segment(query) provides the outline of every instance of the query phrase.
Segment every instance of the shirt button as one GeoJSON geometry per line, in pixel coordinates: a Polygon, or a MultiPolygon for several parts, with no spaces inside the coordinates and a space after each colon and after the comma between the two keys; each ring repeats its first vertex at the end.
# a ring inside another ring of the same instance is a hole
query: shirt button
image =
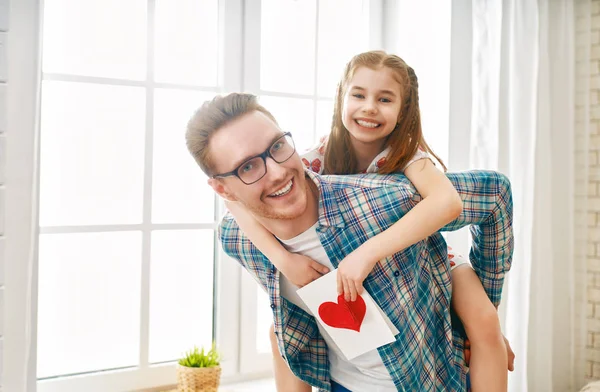
{"type": "Polygon", "coordinates": [[[274,304],[272,304],[270,305],[271,309],[275,309],[276,307],[276,305],[274,304]]]}
{"type": "Polygon", "coordinates": [[[400,273],[399,271],[395,271],[394,274],[395,277],[397,277],[401,274],[400,273]]]}

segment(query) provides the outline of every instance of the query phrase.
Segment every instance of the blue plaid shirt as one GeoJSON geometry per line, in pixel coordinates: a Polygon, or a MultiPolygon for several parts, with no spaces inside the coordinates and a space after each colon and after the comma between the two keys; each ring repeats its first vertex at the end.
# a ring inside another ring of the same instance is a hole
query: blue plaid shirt
{"type": "MultiPolygon", "coordinates": [[[[464,335],[452,329],[450,314],[451,282],[446,243],[439,232],[377,263],[363,285],[399,331],[396,341],[377,349],[398,391],[465,391],[464,335]]],[[[422,199],[410,181],[402,174],[384,175],[323,176],[307,171],[306,176],[317,184],[320,194],[317,232],[321,243],[334,267],[365,241],[390,227],[422,199]]],[[[463,213],[442,230],[455,230],[470,224],[473,238],[470,260],[489,297],[495,305],[499,305],[505,273],[510,269],[513,250],[512,199],[509,180],[499,173],[488,171],[471,171],[447,175],[463,200],[463,213]]],[[[240,263],[268,293],[273,313],[274,325],[280,352],[296,376],[321,390],[331,391],[326,344],[318,330],[315,318],[280,296],[279,273],[272,264],[247,238],[230,215],[226,215],[220,224],[219,235],[225,252],[240,263]]]]}

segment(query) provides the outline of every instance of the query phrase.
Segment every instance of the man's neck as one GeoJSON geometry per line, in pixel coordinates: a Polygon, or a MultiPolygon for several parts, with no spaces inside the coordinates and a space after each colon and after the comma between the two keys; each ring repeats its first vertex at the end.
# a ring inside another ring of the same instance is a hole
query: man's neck
{"type": "Polygon", "coordinates": [[[305,185],[305,189],[307,200],[307,205],[306,209],[302,215],[295,219],[285,220],[273,220],[261,221],[264,227],[274,235],[279,238],[285,240],[293,238],[304,232],[314,225],[318,219],[318,198],[319,192],[317,186],[310,177],[306,176],[305,185]]]}

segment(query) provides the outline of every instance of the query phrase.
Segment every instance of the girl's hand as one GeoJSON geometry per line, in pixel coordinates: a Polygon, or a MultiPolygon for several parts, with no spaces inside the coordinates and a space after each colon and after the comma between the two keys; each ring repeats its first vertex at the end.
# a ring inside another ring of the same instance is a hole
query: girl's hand
{"type": "Polygon", "coordinates": [[[374,265],[371,261],[366,258],[356,251],[351,253],[339,263],[337,273],[337,285],[338,295],[344,294],[345,301],[355,301],[358,295],[362,294],[363,290],[362,283],[371,271],[374,265]]]}
{"type": "Polygon", "coordinates": [[[284,261],[280,270],[291,283],[299,287],[302,287],[319,278],[323,275],[329,272],[329,268],[328,268],[308,257],[300,254],[289,253],[284,261]]]}
{"type": "MultiPolygon", "coordinates": [[[[514,371],[514,365],[515,355],[506,337],[503,334],[503,337],[507,352],[507,367],[510,372],[514,371]]],[[[470,342],[468,338],[465,341],[464,351],[465,359],[467,366],[470,364],[471,351],[470,342]]]]}

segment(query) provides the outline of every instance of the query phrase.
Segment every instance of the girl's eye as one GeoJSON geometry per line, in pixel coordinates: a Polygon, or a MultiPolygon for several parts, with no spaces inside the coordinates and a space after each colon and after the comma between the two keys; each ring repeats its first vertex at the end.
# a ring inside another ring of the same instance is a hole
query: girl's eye
{"type": "Polygon", "coordinates": [[[389,103],[392,102],[391,99],[387,98],[381,98],[380,101],[385,103],[389,103]]]}
{"type": "Polygon", "coordinates": [[[360,99],[363,99],[364,97],[364,95],[358,93],[354,93],[356,94],[353,94],[353,97],[360,99]]]}

